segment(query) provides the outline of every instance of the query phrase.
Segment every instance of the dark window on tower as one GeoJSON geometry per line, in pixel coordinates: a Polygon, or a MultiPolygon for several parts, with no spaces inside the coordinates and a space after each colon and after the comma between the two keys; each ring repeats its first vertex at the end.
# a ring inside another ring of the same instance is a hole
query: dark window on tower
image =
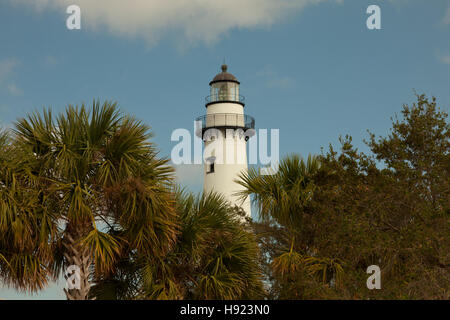
{"type": "Polygon", "coordinates": [[[214,162],[212,162],[208,164],[207,174],[208,173],[214,173],[214,162]]]}
{"type": "Polygon", "coordinates": [[[214,161],[212,164],[211,162],[208,166],[208,172],[205,173],[213,173],[214,171],[214,161]]]}
{"type": "Polygon", "coordinates": [[[212,156],[207,159],[206,160],[206,172],[207,174],[212,173],[214,173],[215,169],[215,160],[216,160],[215,156],[212,156]]]}

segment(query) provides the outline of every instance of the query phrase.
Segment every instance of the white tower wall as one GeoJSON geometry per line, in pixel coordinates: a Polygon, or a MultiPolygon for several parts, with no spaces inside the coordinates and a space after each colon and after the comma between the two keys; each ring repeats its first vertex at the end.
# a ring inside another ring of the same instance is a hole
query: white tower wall
{"type": "MultiPolygon", "coordinates": [[[[246,142],[244,136],[234,135],[234,137],[226,136],[225,130],[221,130],[222,142],[209,141],[205,141],[205,151],[214,142],[218,147],[222,146],[222,164],[216,160],[214,167],[214,172],[208,174],[208,163],[204,167],[204,192],[208,193],[212,191],[218,192],[223,194],[227,200],[234,204],[241,206],[249,217],[251,216],[250,204],[250,200],[248,197],[243,203],[235,193],[244,190],[242,186],[235,182],[241,172],[247,172],[247,165],[246,142]],[[230,164],[228,160],[232,160],[230,164]]],[[[218,157],[218,150],[214,150],[212,155],[218,157]]]]}
{"type": "Polygon", "coordinates": [[[244,106],[240,99],[239,92],[239,82],[230,74],[226,72],[226,66],[222,66],[222,73],[217,76],[210,84],[216,82],[220,88],[224,82],[227,91],[223,92],[211,85],[211,100],[207,105],[207,109],[204,124],[206,130],[211,129],[216,129],[221,132],[215,139],[210,141],[208,135],[204,136],[205,156],[205,160],[214,159],[213,172],[210,165],[207,162],[204,167],[204,192],[207,193],[214,191],[222,194],[230,202],[241,207],[245,211],[247,216],[251,217],[251,209],[249,196],[243,203],[236,193],[245,189],[235,182],[241,172],[247,172],[247,155],[246,140],[243,134],[246,126],[244,111],[244,106]],[[229,130],[233,130],[234,134],[230,134],[229,130]],[[241,130],[241,135],[237,130],[241,130]],[[218,81],[215,80],[219,77],[218,81]]]}

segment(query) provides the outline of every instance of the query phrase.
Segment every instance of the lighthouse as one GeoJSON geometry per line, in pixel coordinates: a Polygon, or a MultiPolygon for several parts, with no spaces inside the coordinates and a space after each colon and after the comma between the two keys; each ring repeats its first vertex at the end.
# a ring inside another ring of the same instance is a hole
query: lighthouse
{"type": "Polygon", "coordinates": [[[247,141],[254,132],[255,124],[254,118],[244,113],[245,99],[240,93],[240,83],[235,76],[228,72],[228,66],[224,64],[221,67],[221,72],[217,74],[209,84],[211,93],[205,98],[206,114],[196,119],[198,126],[197,131],[204,141],[204,192],[208,193],[212,191],[222,194],[232,205],[236,205],[242,208],[248,217],[251,217],[250,200],[247,196],[244,202],[235,194],[244,188],[235,181],[241,172],[247,172],[247,141]]]}

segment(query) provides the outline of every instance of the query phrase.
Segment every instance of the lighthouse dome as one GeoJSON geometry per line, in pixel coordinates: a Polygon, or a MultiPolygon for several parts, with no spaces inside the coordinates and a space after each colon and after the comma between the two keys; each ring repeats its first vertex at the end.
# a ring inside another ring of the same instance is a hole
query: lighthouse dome
{"type": "Polygon", "coordinates": [[[221,67],[222,71],[214,77],[212,81],[211,80],[210,85],[215,83],[218,82],[234,82],[238,84],[240,84],[236,77],[232,74],[228,72],[227,73],[227,68],[228,68],[226,64],[223,64],[221,67]]]}

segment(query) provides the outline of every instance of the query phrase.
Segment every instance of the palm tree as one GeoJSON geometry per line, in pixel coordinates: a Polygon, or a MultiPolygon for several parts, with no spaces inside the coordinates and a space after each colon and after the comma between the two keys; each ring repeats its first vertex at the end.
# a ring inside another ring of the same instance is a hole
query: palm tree
{"type": "Polygon", "coordinates": [[[7,132],[3,130],[0,134],[0,254],[0,277],[6,285],[22,290],[36,291],[45,287],[49,279],[49,271],[47,267],[52,260],[52,245],[42,240],[50,234],[55,235],[55,230],[45,222],[50,215],[41,204],[42,195],[38,189],[38,184],[36,180],[26,175],[27,170],[19,165],[16,159],[21,158],[22,154],[17,153],[7,132]]]}
{"type": "MultiPolygon", "coordinates": [[[[74,271],[79,276],[77,286],[65,290],[68,299],[85,299],[89,298],[90,282],[94,277],[101,277],[113,273],[117,261],[125,250],[134,250],[155,257],[162,257],[170,250],[176,238],[178,229],[173,199],[169,189],[172,178],[172,170],[164,159],[159,159],[153,145],[148,140],[151,136],[146,125],[119,112],[116,105],[106,101],[102,106],[95,100],[89,113],[84,104],[80,107],[68,106],[65,112],[54,118],[50,110],[44,110],[43,115],[34,113],[16,123],[10,146],[14,149],[15,156],[8,163],[15,162],[14,168],[23,168],[15,172],[22,184],[10,183],[18,189],[17,193],[4,198],[10,187],[0,188],[0,233],[11,230],[11,238],[20,238],[23,232],[30,234],[22,246],[30,246],[29,253],[35,246],[35,265],[43,266],[42,278],[57,277],[61,270],[74,271]],[[20,228],[16,227],[18,221],[27,221],[20,228]],[[28,201],[20,201],[22,193],[26,195],[28,201]]],[[[6,258],[1,270],[7,270],[6,261],[10,266],[11,273],[10,282],[15,287],[34,291],[43,287],[45,281],[33,286],[19,281],[17,277],[25,267],[24,263],[14,265],[6,258]]],[[[18,253],[20,248],[9,245],[0,248],[0,253],[12,250],[11,257],[18,253]]]]}
{"type": "MultiPolygon", "coordinates": [[[[268,265],[267,278],[277,278],[282,279],[281,284],[289,286],[296,281],[301,273],[305,273],[323,282],[330,282],[330,274],[334,281],[340,281],[343,273],[341,260],[327,257],[317,257],[314,248],[314,226],[309,225],[310,217],[315,214],[321,214],[316,210],[313,198],[317,189],[325,178],[330,176],[331,172],[322,166],[318,156],[309,156],[306,162],[299,155],[291,155],[281,161],[278,172],[272,175],[260,175],[257,170],[253,168],[241,174],[236,182],[246,188],[238,194],[243,200],[253,194],[253,202],[258,208],[262,223],[257,227],[263,231],[260,231],[260,241],[267,258],[262,263],[268,265]]],[[[296,296],[287,294],[291,298],[296,296]]]]}
{"type": "Polygon", "coordinates": [[[272,175],[260,175],[258,171],[254,168],[240,174],[239,178],[236,182],[243,186],[245,189],[238,193],[243,200],[253,194],[253,202],[258,207],[260,216],[263,221],[273,221],[295,232],[302,227],[302,215],[301,213],[308,210],[308,205],[314,193],[316,186],[315,181],[315,177],[321,173],[321,166],[318,157],[314,156],[309,156],[306,162],[299,155],[293,155],[285,158],[281,162],[277,173],[272,175]]]}
{"type": "Polygon", "coordinates": [[[179,194],[177,203],[180,214],[182,228],[173,255],[175,259],[175,274],[183,276],[177,280],[183,284],[185,298],[200,299],[250,299],[259,298],[263,295],[262,274],[258,264],[259,252],[256,240],[248,225],[242,223],[242,212],[236,207],[232,207],[220,194],[210,193],[195,197],[191,194],[179,194]]]}
{"type": "Polygon", "coordinates": [[[93,289],[97,298],[106,299],[246,299],[261,298],[264,294],[261,271],[258,264],[259,252],[255,237],[242,222],[238,209],[231,207],[223,197],[214,193],[197,196],[183,192],[175,191],[180,229],[177,239],[176,244],[168,255],[157,261],[141,255],[135,254],[131,257],[120,262],[120,271],[108,279],[102,279],[98,281],[93,289]]]}

